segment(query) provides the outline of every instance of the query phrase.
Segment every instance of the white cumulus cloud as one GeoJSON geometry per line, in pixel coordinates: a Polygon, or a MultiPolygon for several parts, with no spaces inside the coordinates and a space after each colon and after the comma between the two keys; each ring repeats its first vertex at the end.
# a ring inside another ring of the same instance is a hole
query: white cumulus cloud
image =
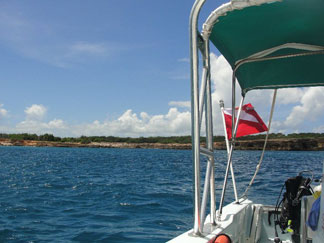
{"type": "Polygon", "coordinates": [[[187,135],[190,130],[190,112],[180,112],[175,108],[170,108],[167,114],[163,115],[158,115],[150,116],[146,113],[142,111],[139,116],[131,110],[128,110],[121,115],[118,119],[110,121],[101,122],[96,120],[92,123],[79,125],[72,128],[74,132],[73,136],[88,135],[104,135],[121,136],[125,137],[128,136],[132,137],[149,136],[159,136],[182,135],[187,135]]]}
{"type": "Polygon", "coordinates": [[[68,128],[64,121],[60,119],[55,119],[51,121],[49,121],[47,126],[49,127],[47,128],[56,129],[66,129],[68,128]]]}
{"type": "Polygon", "coordinates": [[[294,88],[292,89],[280,89],[278,92],[277,96],[277,100],[279,104],[293,104],[299,102],[304,94],[306,92],[307,88],[294,88]]]}
{"type": "MultiPolygon", "coordinates": [[[[55,119],[48,122],[38,119],[26,119],[18,124],[12,129],[9,131],[21,133],[23,132],[40,134],[49,133],[59,136],[83,136],[81,135],[92,136],[94,135],[103,136],[138,137],[143,136],[157,136],[186,135],[190,134],[191,129],[190,116],[190,111],[181,112],[176,108],[172,106],[166,114],[162,115],[150,115],[145,112],[135,113],[131,110],[127,110],[119,117],[117,119],[104,121],[103,122],[96,120],[90,123],[71,125],[60,119],[55,119]]],[[[30,112],[33,118],[38,117],[34,113],[30,112]]],[[[35,109],[25,109],[30,111],[35,109]]]]}
{"type": "MultiPolygon", "coordinates": [[[[276,103],[275,113],[271,128],[272,132],[280,132],[284,133],[299,132],[321,131],[322,127],[312,127],[306,123],[313,122],[317,122],[321,119],[323,119],[324,109],[324,87],[313,87],[311,88],[302,88],[280,89],[278,90],[276,103]],[[276,116],[279,110],[280,116],[276,116]],[[305,123],[309,126],[306,128],[305,123]]],[[[223,130],[220,117],[219,104],[220,99],[224,100],[226,108],[231,105],[232,69],[223,56],[217,56],[211,53],[211,74],[213,85],[213,117],[216,122],[214,128],[217,134],[223,134],[223,130]]],[[[266,123],[269,118],[270,108],[273,94],[273,90],[254,90],[247,93],[245,103],[251,102],[266,123]]],[[[239,103],[240,91],[239,85],[237,84],[236,94],[237,100],[236,106],[239,103]]]]}
{"type": "Polygon", "coordinates": [[[7,117],[8,115],[8,111],[4,108],[2,107],[5,105],[1,104],[0,105],[0,119],[3,118],[7,117]]]}
{"type": "Polygon", "coordinates": [[[42,120],[46,114],[47,110],[43,105],[34,104],[29,107],[26,108],[24,112],[25,112],[27,121],[28,120],[42,120]]]}
{"type": "MultiPolygon", "coordinates": [[[[191,133],[191,115],[189,110],[190,102],[188,96],[188,101],[169,101],[170,108],[166,114],[151,115],[146,112],[135,113],[130,108],[120,115],[117,119],[102,121],[94,120],[93,122],[80,124],[69,124],[61,119],[53,119],[49,121],[44,121],[48,110],[43,104],[33,104],[25,109],[26,119],[18,124],[13,128],[8,127],[6,131],[19,132],[27,132],[40,134],[49,133],[59,136],[78,136],[85,135],[89,136],[94,135],[130,137],[151,136],[168,136],[187,135],[191,133]]],[[[323,118],[324,110],[324,87],[320,88],[284,89],[279,89],[276,106],[276,110],[284,110],[284,112],[279,112],[280,116],[275,115],[272,125],[272,132],[279,132],[286,133],[299,131],[302,132],[306,129],[311,129],[311,131],[323,131],[323,127],[318,126],[305,128],[305,124],[312,122],[317,122],[323,118]]],[[[220,135],[224,134],[219,104],[220,99],[224,100],[226,108],[231,105],[231,88],[232,72],[231,68],[223,56],[217,56],[212,53],[211,58],[212,71],[211,69],[214,129],[214,134],[220,135]]],[[[251,102],[266,123],[269,116],[273,90],[256,90],[248,92],[246,102],[251,102]]],[[[0,118],[8,115],[7,110],[0,104],[0,118]]],[[[239,85],[237,85],[237,106],[239,102],[240,92],[239,85]]],[[[202,123],[202,134],[204,134],[204,120],[202,123]]]]}
{"type": "Polygon", "coordinates": [[[301,98],[300,102],[301,103],[295,106],[294,106],[291,112],[287,118],[286,119],[284,123],[287,127],[292,127],[296,128],[304,122],[307,121],[315,121],[319,118],[322,117],[323,119],[324,105],[323,101],[324,99],[324,89],[323,87],[319,88],[311,87],[312,88],[305,89],[305,92],[301,98]]]}

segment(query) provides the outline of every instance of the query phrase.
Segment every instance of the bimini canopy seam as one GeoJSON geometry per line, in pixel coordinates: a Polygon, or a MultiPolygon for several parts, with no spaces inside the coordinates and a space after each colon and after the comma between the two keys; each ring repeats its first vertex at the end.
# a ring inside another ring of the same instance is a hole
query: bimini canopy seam
{"type": "Polygon", "coordinates": [[[232,1],[225,4],[223,4],[211,13],[203,25],[203,29],[202,34],[205,37],[209,38],[209,36],[215,23],[217,22],[219,17],[227,15],[230,12],[236,10],[240,10],[249,7],[254,6],[258,6],[265,3],[269,3],[278,1],[282,1],[280,0],[232,0],[232,1]]]}
{"type": "MultiPolygon", "coordinates": [[[[304,57],[314,55],[324,55],[324,47],[319,47],[311,48],[312,50],[308,52],[295,53],[273,56],[269,55],[276,51],[283,49],[285,48],[283,48],[277,47],[279,48],[273,48],[273,52],[271,52],[267,53],[266,51],[262,53],[263,54],[258,53],[247,58],[236,62],[233,72],[234,77],[237,71],[242,65],[255,62],[272,61],[273,61],[285,58],[289,58],[304,57]]],[[[300,84],[296,83],[280,84],[275,84],[273,85],[271,84],[255,86],[252,88],[246,88],[242,90],[242,94],[245,95],[249,90],[254,89],[271,89],[299,87],[324,86],[322,82],[317,83],[313,83],[309,82],[307,83],[300,84]]],[[[285,45],[288,46],[290,45],[285,45]]],[[[299,49],[302,50],[304,49],[299,49]]]]}
{"type": "Polygon", "coordinates": [[[215,46],[224,56],[236,72],[236,76],[244,93],[252,89],[259,89],[289,87],[300,87],[324,85],[322,70],[324,62],[324,0],[293,0],[271,1],[267,0],[251,1],[233,1],[223,5],[215,10],[208,18],[203,27],[203,35],[204,39],[210,39],[215,46]],[[267,55],[269,57],[279,57],[266,59],[267,55]]]}
{"type": "Polygon", "coordinates": [[[318,46],[305,44],[297,43],[288,43],[275,47],[253,54],[248,57],[244,59],[239,60],[235,62],[235,66],[236,66],[240,63],[246,60],[249,60],[262,58],[270,55],[280,50],[285,49],[293,49],[306,51],[315,52],[319,52],[324,51],[324,46],[318,46]]]}

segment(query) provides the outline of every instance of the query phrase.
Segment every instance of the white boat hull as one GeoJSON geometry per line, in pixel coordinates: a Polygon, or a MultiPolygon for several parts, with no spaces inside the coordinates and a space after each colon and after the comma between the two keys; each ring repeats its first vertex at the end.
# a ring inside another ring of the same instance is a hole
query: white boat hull
{"type": "MultiPolygon", "coordinates": [[[[221,219],[216,219],[217,225],[211,225],[209,214],[207,217],[204,224],[202,235],[198,236],[193,233],[193,229],[188,231],[169,241],[169,243],[178,243],[182,242],[195,243],[204,243],[208,242],[220,234],[227,234],[231,239],[233,243],[274,242],[275,235],[274,220],[275,212],[275,207],[258,204],[253,204],[253,202],[249,200],[244,200],[238,204],[234,202],[224,207],[221,219]]],[[[313,201],[311,197],[302,201],[301,238],[301,242],[307,242],[307,239],[311,239],[311,230],[304,226],[306,216],[313,201]]],[[[278,235],[282,243],[290,243],[292,242],[290,233],[285,233],[283,234],[278,225],[278,235]]]]}

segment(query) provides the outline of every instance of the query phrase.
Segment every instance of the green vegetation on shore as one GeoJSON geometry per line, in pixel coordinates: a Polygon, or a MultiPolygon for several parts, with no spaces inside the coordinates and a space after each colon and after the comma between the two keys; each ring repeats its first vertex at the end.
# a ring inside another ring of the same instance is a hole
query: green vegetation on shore
{"type": "MultiPolygon", "coordinates": [[[[52,134],[45,134],[41,135],[24,133],[18,134],[12,134],[0,133],[0,138],[6,139],[17,140],[29,140],[42,141],[65,142],[69,142],[87,144],[93,142],[104,142],[137,143],[157,143],[168,144],[172,143],[179,144],[184,144],[191,143],[191,136],[176,136],[164,137],[160,136],[154,137],[141,137],[137,138],[125,137],[103,136],[92,136],[70,137],[57,137],[52,134]]],[[[286,135],[281,133],[271,133],[269,136],[270,139],[297,139],[314,138],[312,139],[324,138],[324,133],[295,133],[286,135]]],[[[265,138],[265,134],[260,135],[253,135],[249,136],[241,137],[237,140],[256,140],[265,138]]],[[[214,136],[214,142],[220,142],[224,141],[224,136],[214,136]]],[[[201,142],[205,141],[205,137],[201,137],[201,142]]]]}

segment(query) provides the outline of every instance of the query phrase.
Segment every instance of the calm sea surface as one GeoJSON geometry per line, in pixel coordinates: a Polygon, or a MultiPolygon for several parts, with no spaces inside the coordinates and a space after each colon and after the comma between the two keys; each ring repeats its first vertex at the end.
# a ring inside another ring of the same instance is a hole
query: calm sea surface
{"type": "MultiPolygon", "coordinates": [[[[192,172],[191,151],[179,150],[123,149],[50,148],[14,147],[0,147],[0,242],[164,242],[176,236],[192,227],[192,172]]],[[[312,169],[318,179],[320,177],[324,156],[324,152],[267,152],[264,159],[263,166],[250,193],[250,198],[266,204],[275,204],[281,187],[286,179],[296,175],[299,171],[312,169]]],[[[253,174],[261,151],[235,151],[234,166],[240,194],[243,192],[253,174]]],[[[226,151],[216,151],[216,175],[217,201],[219,201],[225,167],[226,151]]],[[[233,198],[232,188],[230,184],[227,193],[229,203],[233,198]]],[[[204,171],[205,161],[202,167],[204,171]]]]}

